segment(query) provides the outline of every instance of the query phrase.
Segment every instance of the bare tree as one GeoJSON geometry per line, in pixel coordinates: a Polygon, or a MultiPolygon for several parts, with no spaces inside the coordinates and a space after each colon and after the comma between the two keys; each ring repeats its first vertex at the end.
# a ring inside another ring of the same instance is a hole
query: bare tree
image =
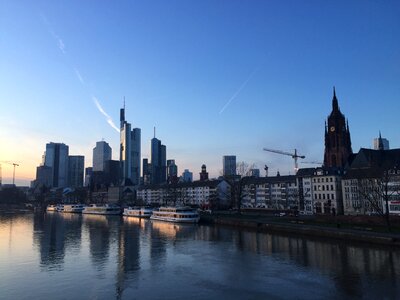
{"type": "Polygon", "coordinates": [[[396,168],[394,169],[386,169],[378,171],[378,176],[374,176],[370,178],[363,178],[358,180],[358,192],[360,203],[363,207],[364,211],[375,212],[385,220],[389,232],[391,228],[390,219],[389,201],[394,198],[399,199],[400,195],[400,174],[396,168]]]}

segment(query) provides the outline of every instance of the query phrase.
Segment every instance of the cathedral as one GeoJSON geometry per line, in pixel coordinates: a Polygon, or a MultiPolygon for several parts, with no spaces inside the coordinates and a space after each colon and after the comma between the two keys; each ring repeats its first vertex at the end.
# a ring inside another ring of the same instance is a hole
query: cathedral
{"type": "Polygon", "coordinates": [[[340,168],[344,167],[349,157],[352,153],[350,133],[349,128],[348,121],[345,120],[345,116],[341,113],[336,96],[335,87],[333,91],[332,107],[332,111],[328,117],[327,122],[325,122],[325,142],[324,163],[324,167],[336,167],[340,168]]]}

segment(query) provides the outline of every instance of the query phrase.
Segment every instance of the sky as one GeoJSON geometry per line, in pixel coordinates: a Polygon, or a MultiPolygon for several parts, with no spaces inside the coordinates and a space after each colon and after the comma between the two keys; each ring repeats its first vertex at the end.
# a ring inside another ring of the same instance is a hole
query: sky
{"type": "MultiPolygon", "coordinates": [[[[113,149],[113,159],[119,159],[119,112],[125,96],[127,121],[142,130],[142,158],[149,158],[154,125],[157,136],[167,147],[167,159],[175,159],[181,174],[186,168],[193,172],[196,180],[202,164],[206,164],[211,177],[217,177],[222,169],[222,155],[236,155],[238,160],[254,164],[262,170],[265,164],[269,166],[269,174],[294,174],[292,157],[262,151],[264,147],[291,152],[295,149],[309,161],[322,161],[324,149],[324,123],[332,108],[331,104],[334,85],[341,110],[349,121],[353,151],[372,147],[372,140],[380,134],[389,140],[391,149],[400,147],[399,117],[400,99],[400,1],[272,1],[214,0],[206,1],[30,1],[0,0],[0,159],[3,183],[12,183],[13,162],[18,163],[15,176],[17,185],[27,185],[35,178],[36,168],[41,162],[46,142],[62,142],[69,146],[70,155],[85,155],[85,167],[92,166],[92,151],[97,141],[106,140],[113,149]]],[[[301,167],[314,166],[301,163],[301,167]]]]}

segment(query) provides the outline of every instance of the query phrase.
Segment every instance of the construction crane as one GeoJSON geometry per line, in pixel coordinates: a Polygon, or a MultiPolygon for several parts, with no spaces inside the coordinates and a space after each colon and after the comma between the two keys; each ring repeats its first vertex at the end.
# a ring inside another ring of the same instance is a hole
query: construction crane
{"type": "Polygon", "coordinates": [[[323,165],[323,162],[315,161],[304,161],[299,163],[306,164],[312,164],[319,165],[323,165]]]}
{"type": "Polygon", "coordinates": [[[299,158],[303,159],[306,157],[303,155],[298,155],[297,153],[297,149],[294,149],[294,153],[285,152],[285,151],[271,149],[265,148],[262,149],[265,151],[274,153],[279,154],[290,156],[294,159],[294,163],[295,167],[294,166],[295,173],[297,173],[298,167],[298,160],[299,158]]]}
{"type": "MultiPolygon", "coordinates": [[[[8,164],[13,165],[13,186],[15,183],[15,167],[20,165],[18,164],[13,162],[7,161],[1,161],[1,163],[5,163],[8,164]]],[[[0,186],[2,182],[1,164],[0,163],[0,186]]]]}

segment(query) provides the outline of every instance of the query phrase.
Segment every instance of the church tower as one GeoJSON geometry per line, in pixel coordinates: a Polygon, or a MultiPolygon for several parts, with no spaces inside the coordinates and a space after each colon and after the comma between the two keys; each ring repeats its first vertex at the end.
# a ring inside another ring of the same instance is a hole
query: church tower
{"type": "Polygon", "coordinates": [[[346,123],[345,117],[341,112],[339,108],[338,101],[336,97],[335,87],[333,91],[332,107],[332,111],[328,117],[327,121],[325,124],[325,141],[324,164],[325,167],[344,167],[349,157],[352,153],[350,133],[348,124],[348,120],[346,123]]]}

